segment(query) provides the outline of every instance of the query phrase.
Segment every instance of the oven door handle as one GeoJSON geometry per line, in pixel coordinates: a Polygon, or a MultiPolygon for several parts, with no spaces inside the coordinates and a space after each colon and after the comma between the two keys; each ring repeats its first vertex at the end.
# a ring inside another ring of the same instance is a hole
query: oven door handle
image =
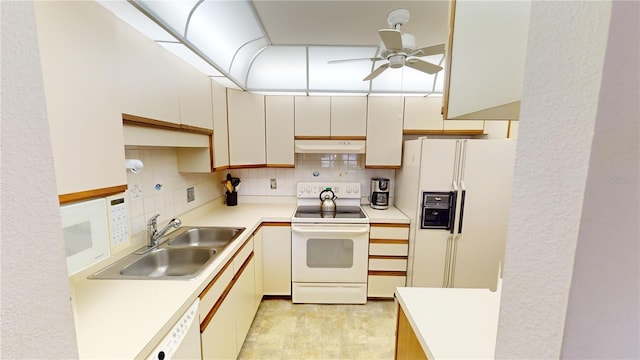
{"type": "Polygon", "coordinates": [[[343,227],[336,227],[328,225],[330,226],[314,227],[292,226],[292,232],[301,233],[335,233],[360,234],[364,234],[369,232],[368,227],[349,228],[343,227]]]}

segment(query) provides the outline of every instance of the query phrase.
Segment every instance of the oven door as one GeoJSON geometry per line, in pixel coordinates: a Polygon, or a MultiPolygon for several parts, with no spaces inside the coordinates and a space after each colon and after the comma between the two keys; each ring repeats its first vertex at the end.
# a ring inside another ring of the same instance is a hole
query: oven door
{"type": "Polygon", "coordinates": [[[292,282],[339,283],[346,283],[353,282],[366,283],[367,279],[369,224],[292,224],[292,282]]]}

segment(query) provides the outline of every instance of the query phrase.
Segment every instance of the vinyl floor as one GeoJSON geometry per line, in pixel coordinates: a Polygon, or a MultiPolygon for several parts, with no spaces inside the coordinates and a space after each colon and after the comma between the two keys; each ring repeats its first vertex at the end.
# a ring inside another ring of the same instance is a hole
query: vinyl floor
{"type": "Polygon", "coordinates": [[[339,305],[293,304],[288,299],[264,299],[260,306],[239,355],[239,359],[372,359],[394,359],[396,306],[393,300],[368,301],[366,305],[339,305]]]}

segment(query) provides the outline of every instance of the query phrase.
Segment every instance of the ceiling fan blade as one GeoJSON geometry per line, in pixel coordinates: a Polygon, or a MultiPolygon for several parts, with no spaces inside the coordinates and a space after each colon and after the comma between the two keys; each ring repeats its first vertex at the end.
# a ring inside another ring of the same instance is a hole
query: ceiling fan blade
{"type": "Polygon", "coordinates": [[[350,59],[334,60],[328,61],[328,64],[332,64],[345,62],[360,61],[368,60],[369,61],[376,61],[385,60],[379,57],[375,57],[373,58],[358,58],[350,59]]]}
{"type": "Polygon", "coordinates": [[[433,74],[443,69],[442,67],[425,61],[418,58],[412,58],[406,60],[405,65],[412,68],[429,74],[433,74]]]}
{"type": "Polygon", "coordinates": [[[394,51],[399,51],[403,49],[403,45],[401,33],[399,30],[393,29],[380,29],[378,31],[379,35],[383,42],[386,49],[394,51]]]}
{"type": "Polygon", "coordinates": [[[386,64],[384,64],[375,69],[373,72],[363,79],[363,81],[367,81],[371,80],[375,78],[379,75],[390,66],[389,65],[387,62],[386,64]]]}
{"type": "Polygon", "coordinates": [[[433,55],[444,54],[445,52],[445,44],[438,44],[440,45],[436,45],[425,47],[414,49],[412,53],[412,56],[428,56],[433,55]]]}

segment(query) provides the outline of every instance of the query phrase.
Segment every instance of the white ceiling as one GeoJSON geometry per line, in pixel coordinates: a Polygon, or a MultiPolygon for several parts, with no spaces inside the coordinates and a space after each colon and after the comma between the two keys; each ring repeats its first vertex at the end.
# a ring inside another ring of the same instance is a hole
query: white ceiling
{"type": "Polygon", "coordinates": [[[276,1],[270,0],[254,0],[252,3],[259,19],[263,26],[272,45],[365,45],[378,46],[380,41],[376,30],[389,27],[386,14],[395,9],[402,8],[410,10],[411,16],[407,24],[403,26],[402,31],[415,35],[417,48],[446,42],[448,34],[448,23],[449,1],[434,0],[396,1],[367,1],[361,0],[341,1],[319,0],[276,1]]]}
{"type": "MultiPolygon", "coordinates": [[[[259,92],[306,94],[319,93],[339,93],[356,95],[398,93],[421,95],[442,92],[443,72],[431,75],[406,67],[399,69],[388,69],[371,81],[362,80],[377,67],[383,65],[387,61],[362,61],[334,64],[327,64],[331,60],[376,57],[380,40],[377,30],[391,27],[387,22],[388,13],[401,7],[410,11],[410,19],[400,30],[415,35],[415,47],[424,47],[447,42],[448,33],[449,0],[432,0],[397,1],[391,0],[296,0],[292,1],[272,0],[97,0],[117,15],[160,44],[226,86],[259,92]]],[[[444,65],[442,55],[423,57],[428,62],[444,65]]]]}

